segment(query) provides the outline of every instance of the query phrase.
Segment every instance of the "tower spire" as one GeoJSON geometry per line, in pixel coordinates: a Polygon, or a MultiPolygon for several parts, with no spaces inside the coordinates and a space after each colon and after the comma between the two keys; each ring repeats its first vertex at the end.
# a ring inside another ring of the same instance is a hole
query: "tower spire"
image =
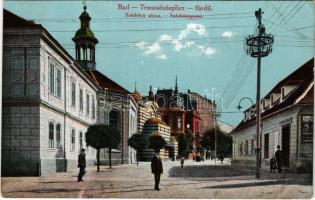
{"type": "Polygon", "coordinates": [[[178,87],[177,80],[177,76],[176,74],[175,87],[175,93],[178,93],[178,87]]]}
{"type": "Polygon", "coordinates": [[[137,92],[137,82],[135,80],[135,92],[137,92]]]}
{"type": "Polygon", "coordinates": [[[79,17],[81,26],[72,39],[75,44],[75,51],[77,64],[78,62],[82,68],[87,69],[94,69],[96,68],[95,55],[95,47],[98,42],[91,29],[90,28],[90,22],[91,18],[86,10],[87,8],[86,4],[86,0],[82,0],[84,1],[82,2],[84,6],[83,8],[84,10],[79,17]]]}
{"type": "Polygon", "coordinates": [[[84,1],[82,2],[84,6],[84,8],[83,6],[84,10],[85,12],[87,7],[86,4],[86,0],[82,0],[84,1]]]}

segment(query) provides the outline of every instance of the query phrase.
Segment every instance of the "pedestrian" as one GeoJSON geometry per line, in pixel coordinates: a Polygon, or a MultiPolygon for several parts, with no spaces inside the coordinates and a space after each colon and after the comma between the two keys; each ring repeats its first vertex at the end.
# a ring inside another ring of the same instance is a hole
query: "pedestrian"
{"type": "Polygon", "coordinates": [[[220,156],[221,164],[223,163],[224,158],[224,154],[222,153],[218,156],[220,156]]]}
{"type": "Polygon", "coordinates": [[[276,169],[277,169],[277,165],[275,157],[272,157],[270,160],[270,174],[273,170],[274,174],[276,169]]]}
{"type": "Polygon", "coordinates": [[[278,173],[281,173],[281,169],[282,165],[281,167],[282,161],[281,163],[282,157],[282,151],[280,149],[280,145],[277,146],[277,151],[275,153],[275,158],[277,163],[278,173]]]}
{"type": "Polygon", "coordinates": [[[185,160],[184,156],[182,156],[180,161],[181,165],[181,168],[185,167],[184,166],[184,160],[185,160]]]}
{"type": "Polygon", "coordinates": [[[80,153],[78,157],[78,168],[80,168],[78,176],[78,182],[82,181],[83,182],[82,178],[85,173],[86,163],[85,153],[85,149],[83,148],[82,148],[80,153]]]}
{"type": "Polygon", "coordinates": [[[159,152],[156,152],[154,156],[151,161],[151,170],[154,175],[155,181],[155,185],[154,189],[158,191],[160,190],[159,185],[160,181],[160,177],[162,173],[163,175],[163,169],[162,162],[160,157],[159,152]]]}

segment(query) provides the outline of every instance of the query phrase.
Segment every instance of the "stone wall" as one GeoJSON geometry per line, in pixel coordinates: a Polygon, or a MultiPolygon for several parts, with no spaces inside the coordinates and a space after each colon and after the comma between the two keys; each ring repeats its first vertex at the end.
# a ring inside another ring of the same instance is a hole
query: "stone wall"
{"type": "Polygon", "coordinates": [[[3,108],[2,123],[3,124],[2,135],[2,176],[39,175],[40,160],[39,133],[39,107],[35,106],[7,106],[3,108]]]}

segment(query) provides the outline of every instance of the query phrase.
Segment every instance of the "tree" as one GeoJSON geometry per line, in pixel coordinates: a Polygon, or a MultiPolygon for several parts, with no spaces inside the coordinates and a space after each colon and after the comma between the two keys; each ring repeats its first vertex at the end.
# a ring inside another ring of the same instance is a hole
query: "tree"
{"type": "MultiPolygon", "coordinates": [[[[217,127],[216,133],[217,137],[217,153],[224,153],[225,155],[230,154],[231,154],[232,138],[232,137],[223,132],[217,127]]],[[[211,129],[209,129],[204,132],[201,142],[201,146],[209,150],[214,150],[215,148],[215,129],[213,128],[211,129]]]]}
{"type": "Polygon", "coordinates": [[[94,124],[89,127],[85,135],[86,135],[85,138],[87,145],[91,146],[97,150],[97,156],[96,154],[97,160],[97,172],[99,172],[100,165],[99,161],[100,153],[100,149],[103,148],[109,148],[109,157],[110,169],[111,167],[111,149],[116,147],[119,143],[120,139],[120,135],[119,131],[115,128],[108,125],[102,124],[94,124]]]}
{"type": "Polygon", "coordinates": [[[180,157],[185,156],[183,157],[187,157],[189,153],[191,144],[193,139],[193,135],[191,130],[186,130],[185,133],[183,133],[179,134],[177,138],[178,144],[178,153],[180,157]]]}
{"type": "Polygon", "coordinates": [[[134,134],[128,139],[128,145],[136,150],[136,154],[137,164],[138,166],[139,157],[139,153],[143,151],[142,150],[147,148],[149,144],[147,137],[144,134],[138,133],[134,134]]]}
{"type": "Polygon", "coordinates": [[[165,147],[166,146],[166,142],[164,138],[162,137],[158,131],[155,131],[157,132],[153,132],[150,136],[149,139],[150,145],[149,143],[149,148],[151,148],[155,150],[155,152],[159,152],[160,150],[161,149],[165,147]]]}

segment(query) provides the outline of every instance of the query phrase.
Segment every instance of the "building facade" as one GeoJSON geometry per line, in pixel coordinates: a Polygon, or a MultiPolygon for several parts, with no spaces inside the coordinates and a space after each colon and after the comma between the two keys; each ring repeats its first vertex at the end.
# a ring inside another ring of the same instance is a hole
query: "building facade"
{"type": "MultiPolygon", "coordinates": [[[[119,164],[130,163],[131,161],[135,161],[135,151],[130,148],[127,143],[129,137],[137,131],[137,119],[136,121],[138,106],[130,92],[104,74],[97,70],[95,61],[96,55],[96,46],[98,41],[90,27],[91,18],[86,9],[88,8],[84,5],[84,10],[79,17],[80,21],[80,27],[77,31],[72,39],[75,45],[75,56],[77,62],[93,81],[97,86],[97,97],[98,101],[97,120],[98,123],[108,124],[115,127],[120,131],[121,137],[121,141],[117,148],[112,149],[112,164],[119,164]]],[[[108,149],[103,149],[100,153],[100,159],[101,163],[106,164],[109,162],[108,149]]]]}
{"type": "MultiPolygon", "coordinates": [[[[273,156],[279,144],[282,151],[282,163],[285,168],[292,171],[303,172],[308,172],[312,171],[313,156],[313,122],[314,78],[313,74],[314,64],[314,58],[313,58],[277,84],[261,101],[262,122],[261,139],[261,155],[263,168],[268,168],[270,160],[273,156]]],[[[242,160],[254,164],[255,160],[256,146],[256,139],[255,108],[251,107],[244,112],[244,120],[232,131],[233,141],[233,159],[237,162],[242,160]]]]}
{"type": "Polygon", "coordinates": [[[45,28],[38,24],[26,20],[4,9],[3,84],[3,94],[2,163],[2,175],[44,175],[52,173],[76,169],[78,154],[81,148],[86,148],[88,166],[94,164],[96,152],[93,148],[86,146],[84,135],[89,125],[96,123],[96,103],[97,87],[87,74],[78,66],[74,60],[50,34],[45,28]]]}

